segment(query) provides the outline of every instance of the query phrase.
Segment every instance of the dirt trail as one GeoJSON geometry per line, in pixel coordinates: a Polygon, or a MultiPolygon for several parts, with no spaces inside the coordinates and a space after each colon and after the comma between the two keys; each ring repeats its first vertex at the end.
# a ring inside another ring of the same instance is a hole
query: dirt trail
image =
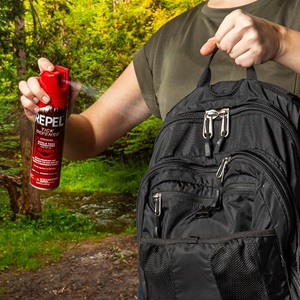
{"type": "Polygon", "coordinates": [[[137,299],[137,288],[138,284],[137,267],[137,252],[136,237],[133,235],[120,235],[122,236],[108,237],[96,243],[87,242],[83,242],[75,248],[63,253],[62,259],[58,262],[49,264],[44,267],[37,270],[24,273],[19,273],[9,270],[0,272],[0,290],[4,290],[8,292],[0,295],[0,300],[13,300],[17,299],[28,300],[46,300],[50,299],[79,300],[87,299],[92,300],[126,300],[137,299]]]}

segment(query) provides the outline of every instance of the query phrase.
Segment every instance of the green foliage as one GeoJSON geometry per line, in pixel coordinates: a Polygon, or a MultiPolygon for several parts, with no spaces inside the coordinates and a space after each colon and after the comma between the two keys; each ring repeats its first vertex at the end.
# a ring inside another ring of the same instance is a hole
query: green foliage
{"type": "Polygon", "coordinates": [[[10,267],[14,267],[23,271],[35,269],[50,261],[58,260],[61,256],[61,252],[67,249],[69,242],[77,244],[80,240],[96,236],[96,224],[85,216],[68,212],[66,209],[58,209],[53,206],[49,205],[41,214],[39,219],[33,220],[27,217],[20,215],[17,221],[13,222],[9,220],[10,213],[7,207],[0,206],[0,271],[10,267]]]}
{"type": "Polygon", "coordinates": [[[62,171],[60,187],[62,190],[66,190],[70,189],[74,191],[92,191],[116,193],[122,193],[136,195],[137,193],[140,182],[146,171],[147,167],[147,163],[141,163],[132,161],[128,163],[117,162],[103,157],[98,157],[87,160],[75,162],[71,162],[63,167],[62,171]]]}
{"type": "Polygon", "coordinates": [[[12,211],[9,205],[9,200],[8,195],[4,189],[5,188],[0,187],[0,225],[9,223],[12,219],[13,215],[12,211]]]}
{"type": "MultiPolygon", "coordinates": [[[[1,46],[0,49],[0,171],[4,170],[10,173],[15,173],[19,172],[20,161],[19,150],[19,135],[18,137],[19,113],[17,95],[17,87],[16,68],[12,54],[1,53],[1,46]]],[[[0,39],[0,46],[1,44],[1,40],[5,38],[2,36],[0,39]]]]}
{"type": "Polygon", "coordinates": [[[0,55],[0,59],[3,63],[2,67],[0,62],[0,171],[4,170],[8,173],[17,174],[20,169],[20,141],[18,128],[19,124],[19,102],[17,98],[17,86],[16,69],[8,55],[0,55]],[[7,59],[1,59],[2,58],[7,57],[7,59]]]}
{"type": "Polygon", "coordinates": [[[125,230],[125,234],[136,234],[137,232],[136,224],[135,223],[130,226],[125,230]]]}
{"type": "Polygon", "coordinates": [[[18,225],[23,224],[26,228],[31,227],[36,230],[45,230],[53,232],[71,232],[84,233],[86,232],[91,233],[95,233],[95,224],[89,219],[85,216],[81,215],[77,213],[71,213],[66,209],[56,209],[54,205],[49,204],[38,216],[37,220],[31,220],[30,218],[20,215],[19,217],[21,221],[18,225]]]}
{"type": "MultiPolygon", "coordinates": [[[[14,7],[11,0],[0,0],[0,8],[1,6],[0,13],[0,47],[5,50],[1,53],[5,53],[11,50],[12,43],[13,29],[12,23],[14,19],[14,15],[15,15],[13,11],[14,7]]],[[[0,67],[2,64],[3,55],[0,56],[0,57],[0,67]]]]}
{"type": "Polygon", "coordinates": [[[78,213],[70,213],[67,209],[63,208],[58,209],[52,204],[48,204],[41,213],[36,215],[37,219],[32,219],[28,216],[18,215],[16,222],[11,222],[12,213],[8,205],[3,204],[0,209],[0,225],[4,226],[10,229],[31,229],[35,231],[41,231],[45,230],[49,233],[62,233],[66,232],[71,233],[75,232],[79,234],[88,233],[95,234],[96,227],[94,222],[87,217],[82,215],[78,213]]]}
{"type": "Polygon", "coordinates": [[[149,119],[143,122],[132,130],[125,136],[117,141],[110,147],[105,151],[104,155],[113,157],[117,160],[126,162],[131,160],[142,161],[148,162],[151,156],[153,148],[154,141],[163,121],[152,116],[149,119]]]}
{"type": "MultiPolygon", "coordinates": [[[[14,98],[5,97],[1,97],[1,91],[0,93],[0,155],[0,171],[4,170],[8,173],[15,174],[19,172],[20,160],[19,143],[19,137],[18,133],[16,129],[18,124],[18,111],[15,107],[18,101],[14,98]]],[[[0,69],[0,76],[1,74],[1,67],[0,69]]]]}

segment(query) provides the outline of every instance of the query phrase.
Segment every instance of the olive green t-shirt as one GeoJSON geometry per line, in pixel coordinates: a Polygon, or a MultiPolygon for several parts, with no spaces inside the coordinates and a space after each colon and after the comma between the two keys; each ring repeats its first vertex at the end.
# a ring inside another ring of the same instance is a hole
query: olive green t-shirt
{"type": "MultiPolygon", "coordinates": [[[[201,47],[207,40],[214,35],[225,16],[235,9],[213,9],[208,7],[206,3],[202,3],[195,7],[175,18],[166,24],[154,34],[150,40],[134,55],[133,60],[136,73],[140,87],[146,102],[153,114],[164,119],[169,110],[180,100],[195,89],[198,79],[208,61],[208,57],[203,57],[199,51],[201,47]]],[[[290,28],[300,31],[300,0],[259,0],[250,4],[240,7],[244,11],[290,28]]],[[[277,63],[271,61],[260,65],[255,66],[259,80],[276,84],[300,96],[300,77],[296,73],[277,63]]],[[[234,60],[220,50],[211,65],[212,75],[212,83],[223,80],[237,80],[246,77],[245,68],[235,65],[234,60]]]]}

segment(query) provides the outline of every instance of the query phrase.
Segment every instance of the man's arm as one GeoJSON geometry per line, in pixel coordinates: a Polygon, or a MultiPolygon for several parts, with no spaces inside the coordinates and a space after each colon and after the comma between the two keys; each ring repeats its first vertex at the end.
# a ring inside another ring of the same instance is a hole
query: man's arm
{"type": "Polygon", "coordinates": [[[98,101],[97,101],[85,111],[79,115],[71,115],[67,124],[64,151],[65,156],[70,159],[83,159],[98,154],[104,150],[115,141],[124,135],[134,127],[149,117],[151,113],[146,104],[141,93],[137,80],[134,68],[131,62],[125,71],[101,97],[98,101]]]}

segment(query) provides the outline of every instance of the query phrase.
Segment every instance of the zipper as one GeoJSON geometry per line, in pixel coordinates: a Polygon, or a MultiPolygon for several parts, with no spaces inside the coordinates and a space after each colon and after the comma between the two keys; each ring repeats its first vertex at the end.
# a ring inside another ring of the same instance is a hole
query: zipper
{"type": "Polygon", "coordinates": [[[239,183],[233,183],[228,186],[227,186],[225,191],[224,192],[225,194],[238,193],[251,193],[253,194],[255,190],[255,184],[251,183],[247,184],[243,183],[241,186],[239,183]]]}
{"type": "MultiPolygon", "coordinates": [[[[147,181],[161,171],[164,170],[173,168],[177,170],[181,167],[189,170],[187,171],[193,170],[202,173],[211,174],[213,177],[217,170],[217,166],[213,165],[208,167],[206,165],[205,167],[198,164],[192,163],[187,162],[181,159],[171,158],[167,158],[163,162],[159,163],[154,167],[149,170],[141,182],[139,189],[138,194],[141,194],[141,190],[145,183],[147,181]]],[[[154,208],[153,210],[156,217],[156,222],[154,230],[154,236],[156,237],[160,236],[160,222],[162,210],[162,197],[161,193],[155,193],[152,197],[152,203],[154,208]]],[[[138,201],[137,206],[138,204],[138,211],[142,211],[144,207],[145,203],[144,201],[138,201]]],[[[139,215],[138,222],[140,224],[142,224],[142,214],[137,214],[139,215]]],[[[141,235],[142,225],[140,226],[138,232],[140,237],[141,235]]],[[[156,185],[152,186],[152,190],[155,189],[156,185]]],[[[162,183],[164,181],[160,181],[157,185],[162,183]]],[[[215,205],[218,205],[217,199],[215,205]]],[[[169,179],[172,180],[172,178],[169,179]]]]}
{"type": "MultiPolygon", "coordinates": [[[[281,200],[281,206],[285,208],[286,211],[294,211],[295,209],[294,205],[291,204],[291,200],[293,197],[290,191],[290,187],[286,182],[286,178],[279,169],[270,164],[269,160],[257,152],[247,151],[237,152],[223,159],[217,172],[216,175],[221,181],[223,183],[226,172],[229,164],[234,160],[239,159],[248,161],[264,174],[266,174],[270,181],[275,183],[275,187],[277,188],[279,193],[282,198],[288,200],[285,202],[281,200]],[[286,207],[285,203],[289,204],[288,208],[286,207]]],[[[288,222],[290,216],[286,217],[288,222]]]]}
{"type": "MultiPolygon", "coordinates": [[[[293,197],[291,193],[289,185],[286,182],[285,176],[281,173],[279,169],[275,167],[270,163],[266,157],[262,156],[259,152],[253,151],[245,151],[241,152],[237,152],[223,159],[217,172],[216,175],[221,181],[223,183],[228,167],[234,160],[238,160],[247,161],[257,169],[267,176],[269,181],[274,183],[274,187],[280,195],[279,200],[281,206],[288,215],[284,214],[286,223],[288,228],[293,229],[296,225],[296,233],[297,239],[296,245],[295,256],[296,258],[299,242],[299,230],[297,222],[297,215],[295,220],[295,215],[289,212],[296,212],[297,210],[293,202],[292,201],[293,197]]],[[[299,259],[297,257],[297,264],[299,268],[299,259]]]]}
{"type": "MultiPolygon", "coordinates": [[[[225,138],[222,134],[222,122],[224,128],[228,128],[225,136],[227,137],[229,134],[229,130],[230,126],[229,121],[229,110],[230,112],[230,116],[245,112],[249,113],[251,111],[259,112],[270,116],[281,123],[284,131],[290,136],[297,150],[297,155],[300,160],[300,141],[298,133],[285,114],[280,111],[276,106],[270,103],[263,99],[256,99],[263,101],[258,104],[249,102],[245,103],[238,107],[235,107],[228,109],[228,118],[223,120],[222,115],[223,117],[222,111],[228,108],[224,108],[218,111],[219,115],[221,114],[221,134],[220,138],[216,144],[215,148],[214,153],[218,153],[221,149],[225,138]],[[228,120],[228,122],[225,121],[228,120]]],[[[189,120],[195,120],[204,121],[204,117],[206,112],[204,111],[188,112],[182,113],[174,116],[164,124],[156,138],[157,141],[162,132],[168,126],[173,123],[178,121],[189,120]]],[[[205,152],[208,156],[212,151],[212,144],[211,138],[206,141],[205,152]]],[[[204,122],[203,125],[204,128],[204,122]]]]}
{"type": "Polygon", "coordinates": [[[203,173],[213,173],[217,171],[218,167],[217,165],[205,166],[196,163],[192,163],[179,158],[170,157],[163,160],[163,162],[160,162],[150,169],[148,171],[146,175],[143,179],[140,185],[141,186],[143,185],[144,181],[148,180],[149,177],[153,177],[153,175],[163,169],[169,168],[173,168],[177,169],[180,167],[186,168],[203,173]]]}
{"type": "Polygon", "coordinates": [[[247,231],[237,232],[230,235],[221,237],[213,238],[206,238],[204,239],[200,237],[196,236],[192,236],[185,238],[172,239],[152,238],[141,238],[141,244],[151,244],[159,246],[161,245],[163,246],[167,245],[180,244],[218,244],[225,243],[232,240],[239,239],[253,238],[262,237],[268,237],[266,236],[272,237],[277,235],[274,229],[267,229],[260,231],[247,231]]]}
{"type": "Polygon", "coordinates": [[[298,157],[300,157],[300,145],[299,134],[296,130],[293,125],[290,121],[278,108],[273,105],[265,103],[255,104],[250,103],[243,106],[241,106],[236,108],[234,113],[238,114],[239,113],[245,112],[245,110],[248,114],[250,109],[251,110],[261,112],[268,115],[277,120],[281,123],[284,130],[286,131],[293,141],[296,147],[297,151],[298,157]]]}

